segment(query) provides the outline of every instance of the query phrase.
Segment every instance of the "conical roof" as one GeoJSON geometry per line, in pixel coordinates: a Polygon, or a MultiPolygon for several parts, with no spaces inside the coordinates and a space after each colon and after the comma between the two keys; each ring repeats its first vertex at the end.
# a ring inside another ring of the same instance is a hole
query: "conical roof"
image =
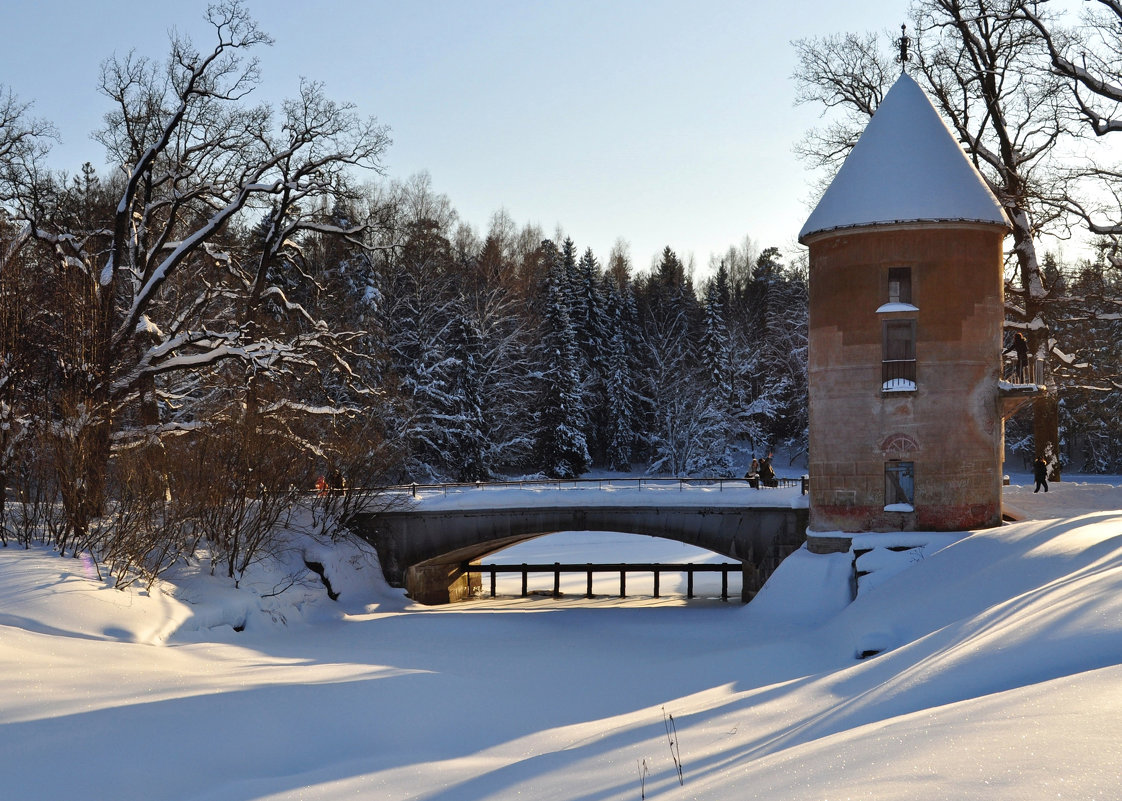
{"type": "Polygon", "coordinates": [[[910,222],[977,222],[1009,227],[1008,217],[919,85],[905,73],[892,86],[799,234],[800,241],[813,234],[843,228],[910,222]]]}

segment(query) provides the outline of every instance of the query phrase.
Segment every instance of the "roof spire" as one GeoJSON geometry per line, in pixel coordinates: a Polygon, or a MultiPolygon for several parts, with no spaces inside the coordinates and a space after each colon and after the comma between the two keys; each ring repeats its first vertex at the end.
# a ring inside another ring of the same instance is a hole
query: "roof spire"
{"type": "Polygon", "coordinates": [[[906,24],[901,24],[901,37],[896,41],[900,51],[895,60],[901,64],[901,69],[902,73],[906,71],[906,66],[909,59],[909,52],[910,39],[906,34],[906,24]]]}

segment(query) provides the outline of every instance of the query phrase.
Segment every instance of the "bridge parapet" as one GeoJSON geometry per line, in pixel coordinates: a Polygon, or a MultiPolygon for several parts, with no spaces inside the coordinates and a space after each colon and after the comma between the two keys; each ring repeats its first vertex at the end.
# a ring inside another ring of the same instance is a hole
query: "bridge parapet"
{"type": "Polygon", "coordinates": [[[762,505],[772,505],[767,496],[772,489],[799,489],[802,496],[808,493],[809,477],[804,475],[796,478],[785,477],[776,479],[775,487],[762,486],[756,481],[743,478],[723,477],[686,477],[676,478],[647,476],[559,479],[538,478],[507,481],[412,484],[379,487],[376,491],[409,493],[414,499],[423,500],[438,496],[447,497],[451,495],[461,498],[476,491],[494,492],[513,489],[533,491],[548,490],[570,490],[593,489],[614,492],[626,490],[643,491],[685,491],[698,490],[709,492],[764,491],[754,499],[762,505]]]}

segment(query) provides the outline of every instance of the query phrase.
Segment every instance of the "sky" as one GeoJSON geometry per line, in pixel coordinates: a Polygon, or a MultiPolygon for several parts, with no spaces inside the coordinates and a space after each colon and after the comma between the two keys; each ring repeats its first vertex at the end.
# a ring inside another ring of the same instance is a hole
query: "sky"
{"type": "MultiPolygon", "coordinates": [[[[795,157],[792,144],[820,118],[816,108],[794,106],[794,39],[851,31],[896,31],[906,17],[907,0],[868,0],[859,4],[800,0],[779,3],[756,0],[418,0],[414,2],[251,0],[248,7],[275,44],[259,51],[263,80],[257,96],[273,103],[295,94],[301,76],[323,82],[329,95],[390,126],[393,143],[384,158],[386,176],[400,180],[427,171],[434,190],[447,195],[463,220],[484,235],[493,213],[503,209],[518,226],[533,222],[551,237],[558,228],[605,263],[617,238],[628,242],[633,265],[642,270],[668,245],[702,270],[711,258],[750,237],[757,247],[791,248],[813,202],[813,177],[795,157]]],[[[0,79],[23,101],[34,101],[34,115],[54,121],[62,136],[50,164],[73,173],[86,161],[102,166],[102,148],[90,138],[109,106],[95,88],[101,62],[130,52],[163,60],[171,28],[190,35],[200,47],[209,43],[202,0],[103,0],[97,3],[52,0],[24,3],[5,0],[2,18],[9,33],[0,52],[0,79]]]]}

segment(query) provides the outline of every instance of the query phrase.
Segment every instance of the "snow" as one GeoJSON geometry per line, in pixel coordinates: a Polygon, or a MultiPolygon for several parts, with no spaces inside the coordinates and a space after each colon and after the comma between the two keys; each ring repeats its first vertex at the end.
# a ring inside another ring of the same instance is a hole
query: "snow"
{"type": "MultiPolygon", "coordinates": [[[[676,599],[483,599],[445,607],[419,607],[382,583],[372,553],[320,543],[294,531],[284,560],[253,567],[238,591],[200,564],[180,567],[151,589],[111,590],[82,559],[60,558],[44,548],[0,548],[0,766],[4,799],[151,797],[166,799],[537,799],[800,799],[956,799],[1117,798],[1122,769],[1122,693],[1122,481],[1076,477],[1033,495],[1031,480],[1015,472],[1004,503],[1021,521],[981,532],[859,535],[859,594],[851,601],[852,554],[792,554],[750,605],[676,599]],[[321,561],[341,597],[333,603],[301,562],[321,561]],[[676,733],[672,749],[665,722],[672,714],[676,733]],[[276,595],[289,575],[300,581],[276,595]]],[[[523,544],[521,560],[568,560],[582,538],[565,534],[523,544]]],[[[596,537],[595,559],[647,542],[661,555],[687,557],[684,547],[649,538],[596,537]]]]}
{"type": "Polygon", "coordinates": [[[877,308],[876,313],[905,312],[918,312],[919,308],[909,303],[895,302],[890,302],[883,304],[877,308]]]}
{"type": "Polygon", "coordinates": [[[800,243],[813,234],[852,227],[917,222],[975,222],[1009,227],[1008,217],[922,89],[906,72],[892,85],[855,146],[798,235],[800,243]]]}
{"type": "MultiPolygon", "coordinates": [[[[560,506],[607,507],[652,506],[666,507],[683,506],[753,506],[806,508],[808,500],[799,487],[754,489],[743,479],[726,479],[718,484],[703,485],[681,482],[677,479],[643,479],[606,479],[602,481],[529,481],[520,486],[477,484],[426,489],[418,487],[415,498],[415,508],[424,511],[455,509],[501,508],[506,509],[560,506]]],[[[401,490],[402,494],[411,495],[410,490],[401,490]]]]}
{"type": "Polygon", "coordinates": [[[159,327],[146,315],[141,314],[138,319],[135,332],[137,334],[149,335],[155,337],[162,337],[163,333],[159,327]]]}
{"type": "Polygon", "coordinates": [[[887,392],[909,392],[917,390],[916,382],[910,379],[896,378],[883,382],[882,387],[882,391],[887,392]]]}
{"type": "Polygon", "coordinates": [[[1040,391],[1041,387],[1034,383],[1021,383],[1011,382],[1003,379],[998,381],[999,390],[1006,392],[1011,392],[1040,391]]]}

